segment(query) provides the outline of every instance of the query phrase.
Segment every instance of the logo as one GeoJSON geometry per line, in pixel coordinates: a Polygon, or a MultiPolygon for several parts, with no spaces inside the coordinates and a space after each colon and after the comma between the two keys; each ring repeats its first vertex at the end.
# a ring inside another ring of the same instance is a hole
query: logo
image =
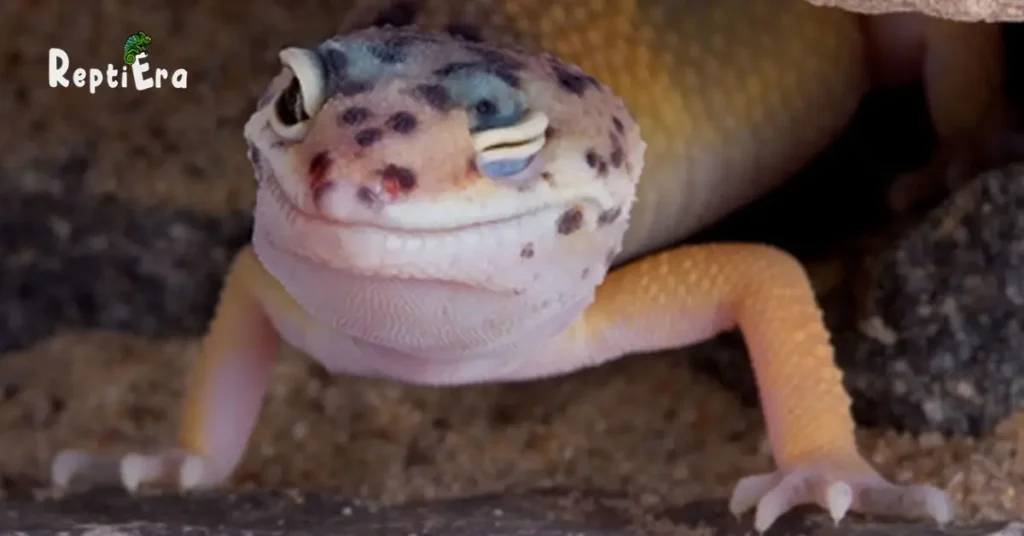
{"type": "Polygon", "coordinates": [[[49,48],[48,77],[50,87],[68,87],[73,84],[77,88],[88,87],[90,94],[94,94],[99,87],[105,86],[111,88],[133,88],[139,91],[155,88],[159,89],[165,86],[169,79],[170,87],[177,89],[187,89],[188,72],[184,69],[176,69],[171,72],[167,69],[155,68],[152,75],[147,75],[152,70],[146,60],[149,56],[149,48],[153,38],[141,31],[128,37],[124,43],[122,59],[123,64],[120,69],[109,63],[105,69],[77,67],[73,70],[69,79],[66,75],[71,68],[69,55],[65,50],[58,48],[49,48]]]}
{"type": "Polygon", "coordinates": [[[141,31],[133,35],[129,36],[124,45],[124,54],[123,58],[125,65],[129,66],[134,64],[138,55],[144,54],[148,55],[148,46],[152,40],[150,37],[141,31]]]}

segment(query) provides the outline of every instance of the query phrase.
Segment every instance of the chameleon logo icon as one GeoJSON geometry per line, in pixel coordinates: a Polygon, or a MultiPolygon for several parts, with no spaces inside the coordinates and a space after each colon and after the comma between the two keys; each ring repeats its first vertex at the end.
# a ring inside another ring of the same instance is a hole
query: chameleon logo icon
{"type": "Polygon", "coordinates": [[[128,37],[124,45],[124,51],[123,60],[126,66],[134,64],[138,55],[143,54],[148,54],[148,47],[153,39],[144,32],[140,31],[128,37]]]}

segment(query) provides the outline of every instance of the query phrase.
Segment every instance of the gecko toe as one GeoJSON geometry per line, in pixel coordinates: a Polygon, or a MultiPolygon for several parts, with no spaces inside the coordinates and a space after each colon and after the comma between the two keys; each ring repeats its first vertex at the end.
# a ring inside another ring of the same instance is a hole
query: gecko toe
{"type": "Polygon", "coordinates": [[[929,485],[895,485],[861,463],[850,463],[848,459],[845,463],[829,463],[798,466],[794,468],[745,477],[738,482],[731,496],[729,508],[737,516],[754,507],[754,528],[759,532],[765,532],[781,516],[798,505],[815,504],[827,510],[836,525],[851,511],[872,515],[923,518],[929,518],[941,525],[951,521],[955,515],[953,502],[945,491],[929,485]]]}
{"type": "Polygon", "coordinates": [[[780,516],[799,505],[814,502],[814,475],[806,471],[795,471],[784,475],[780,480],[763,495],[757,503],[754,522],[755,529],[759,532],[765,532],[780,516]]]}
{"type": "Polygon", "coordinates": [[[181,464],[178,478],[180,487],[185,490],[195,489],[208,486],[212,483],[209,478],[209,471],[207,471],[206,461],[200,456],[192,454],[186,457],[181,464]]]}
{"type": "Polygon", "coordinates": [[[136,492],[142,485],[168,485],[176,488],[180,487],[180,475],[182,464],[192,455],[180,450],[172,450],[168,449],[152,454],[142,454],[134,453],[124,456],[120,462],[120,472],[121,482],[125,489],[132,493],[136,492]]]}
{"type": "Polygon", "coordinates": [[[106,456],[79,449],[68,449],[59,452],[54,458],[51,464],[51,485],[58,489],[68,489],[77,481],[85,481],[90,485],[106,485],[117,484],[119,480],[119,456],[106,456]]]}
{"type": "Polygon", "coordinates": [[[895,485],[886,483],[885,485],[864,485],[857,493],[855,508],[860,511],[874,515],[909,516],[932,519],[941,525],[948,523],[954,518],[955,508],[951,498],[944,490],[929,485],[895,485]]]}
{"type": "Polygon", "coordinates": [[[735,487],[729,502],[729,509],[732,514],[738,516],[752,508],[760,501],[762,497],[777,485],[782,476],[774,472],[743,477],[735,487]]]}

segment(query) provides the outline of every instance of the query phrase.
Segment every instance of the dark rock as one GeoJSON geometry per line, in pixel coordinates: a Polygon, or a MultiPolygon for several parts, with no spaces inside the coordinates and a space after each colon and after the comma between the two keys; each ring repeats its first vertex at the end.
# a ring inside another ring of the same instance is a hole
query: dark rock
{"type": "MultiPolygon", "coordinates": [[[[285,490],[129,496],[121,491],[101,490],[49,500],[16,499],[5,503],[0,518],[0,535],[89,534],[152,535],[189,534],[251,535],[304,534],[386,535],[507,536],[616,536],[658,534],[712,534],[722,536],[754,534],[749,515],[738,520],[729,513],[724,500],[699,501],[680,507],[644,506],[624,496],[602,492],[549,489],[500,496],[492,495],[385,507],[328,495],[285,490]]],[[[818,509],[805,508],[780,518],[767,536],[808,536],[828,534],[838,536],[980,536],[1005,528],[1005,523],[941,529],[930,523],[882,522],[848,518],[836,529],[826,514],[818,509]]]]}
{"type": "MultiPolygon", "coordinates": [[[[1024,327],[1024,228],[1024,165],[984,174],[930,213],[924,220],[900,232],[895,240],[862,264],[866,279],[823,298],[827,322],[833,332],[838,361],[845,372],[845,383],[854,396],[854,415],[861,424],[890,426],[915,433],[927,430],[976,435],[988,433],[1020,403],[1024,394],[1024,327]]],[[[758,400],[752,373],[740,338],[732,334],[696,349],[698,366],[738,391],[748,403],[758,400]]]]}
{"type": "Polygon", "coordinates": [[[152,337],[202,333],[214,308],[221,281],[234,252],[247,242],[251,227],[251,215],[240,213],[209,216],[186,210],[152,206],[130,205],[118,199],[87,193],[82,186],[82,175],[90,163],[80,155],[71,155],[62,163],[38,166],[35,172],[53,179],[30,190],[17,186],[24,181],[9,180],[11,171],[0,172],[0,324],[0,353],[25,348],[61,328],[87,328],[119,330],[152,337]]]}

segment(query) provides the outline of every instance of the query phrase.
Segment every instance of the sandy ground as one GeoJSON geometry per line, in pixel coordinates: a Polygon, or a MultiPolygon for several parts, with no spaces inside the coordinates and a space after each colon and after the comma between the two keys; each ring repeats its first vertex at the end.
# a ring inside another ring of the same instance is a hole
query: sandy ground
{"type": "MultiPolygon", "coordinates": [[[[626,489],[647,499],[675,502],[728,493],[738,477],[771,468],[759,412],[741,407],[734,397],[684,365],[682,355],[640,356],[560,379],[525,384],[438,389],[405,386],[386,381],[326,376],[306,357],[286,349],[250,450],[232,485],[291,485],[333,490],[370,499],[395,501],[556,484],[626,489]]],[[[173,438],[177,401],[196,340],[179,340],[157,343],[118,334],[92,332],[61,334],[33,349],[0,360],[0,377],[9,382],[0,405],[0,473],[45,477],[50,457],[59,448],[89,446],[117,450],[152,446],[173,438]]],[[[916,479],[948,488],[961,506],[962,519],[1000,520],[1024,515],[1024,415],[1007,420],[996,433],[982,440],[903,437],[892,433],[862,432],[862,448],[887,475],[899,481],[916,479]]]]}

